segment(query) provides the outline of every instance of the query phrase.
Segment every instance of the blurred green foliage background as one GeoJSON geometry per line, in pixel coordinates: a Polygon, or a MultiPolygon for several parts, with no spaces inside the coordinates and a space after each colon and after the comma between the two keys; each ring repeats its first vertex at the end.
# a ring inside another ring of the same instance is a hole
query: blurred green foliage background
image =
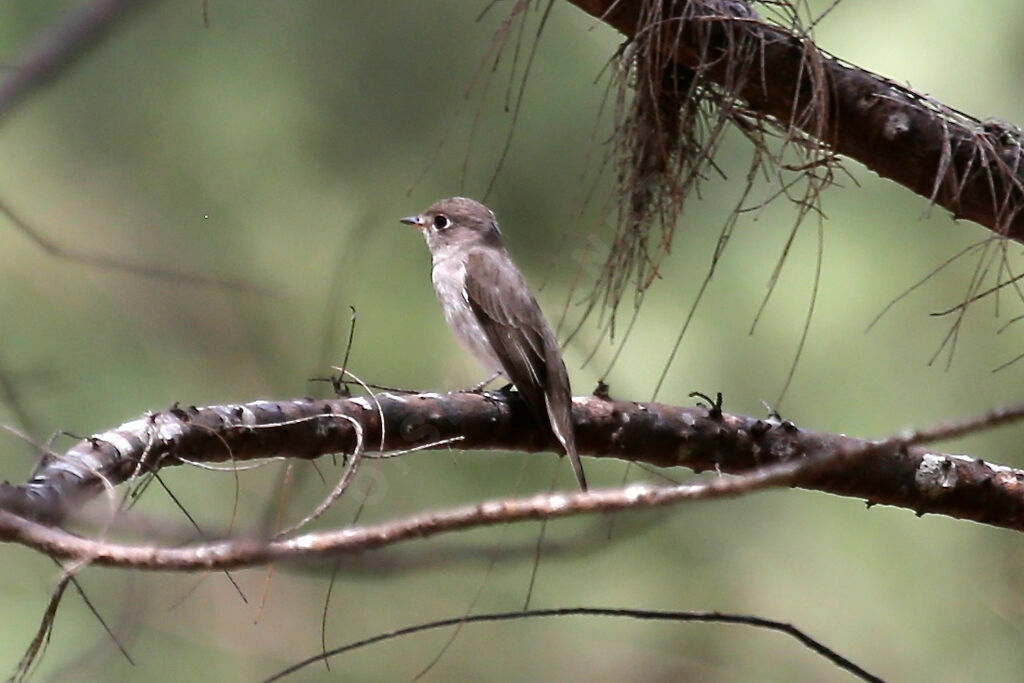
{"type": "MultiPolygon", "coordinates": [[[[598,172],[611,127],[603,68],[621,39],[565,2],[556,2],[535,58],[516,126],[504,105],[513,61],[507,49],[485,96],[491,42],[510,5],[480,1],[272,2],[210,1],[207,26],[199,2],[157,4],[0,124],[0,199],[38,230],[68,248],[189,272],[247,280],[266,295],[147,279],[50,257],[7,221],[0,221],[0,363],[17,384],[34,436],[102,431],[152,409],[322,393],[309,379],[342,358],[350,305],[359,313],[350,367],[369,382],[433,390],[469,386],[479,371],[449,337],[430,288],[428,255],[418,235],[396,221],[441,197],[459,193],[483,198],[509,132],[514,132],[507,160],[487,198],[550,318],[557,320],[578,271],[585,292],[612,227],[602,222],[610,185],[598,172]]],[[[745,612],[793,623],[880,676],[905,680],[1016,680],[1021,669],[1024,553],[1016,533],[788,489],[729,501],[617,516],[610,541],[607,517],[553,522],[532,602],[536,606],[593,605],[745,612]]],[[[1022,364],[991,372],[1024,348],[1024,322],[995,333],[1020,310],[1009,297],[971,309],[949,368],[944,355],[929,363],[952,321],[927,315],[959,302],[978,261],[963,258],[897,305],[868,335],[863,330],[888,302],[964,247],[988,235],[850,162],[824,200],[822,277],[812,329],[792,386],[778,409],[801,426],[874,438],[1021,399],[1022,364]]],[[[128,666],[75,594],[66,596],[39,677],[97,680],[253,680],[319,651],[322,608],[333,564],[235,572],[247,605],[222,575],[143,574],[88,568],[80,580],[138,662],[128,666]]],[[[577,619],[467,626],[427,680],[846,680],[839,672],[781,635],[737,627],[577,619]]],[[[689,406],[689,391],[724,391],[728,411],[761,415],[761,399],[776,401],[795,353],[812,291],[819,226],[803,225],[774,295],[753,335],[747,334],[793,220],[792,207],[780,203],[744,218],[657,398],[689,406]]],[[[1024,6],[1011,0],[988,2],[843,2],[816,29],[822,47],[973,114],[1024,123],[1024,6]]],[[[410,624],[464,613],[497,557],[475,611],[516,610],[523,604],[538,526],[521,525],[462,534],[343,560],[326,621],[328,647],[410,624]]],[[[716,159],[729,177],[711,178],[687,209],[663,278],[650,293],[633,335],[608,377],[615,397],[649,400],[729,212],[736,201],[751,150],[734,134],[716,159]]],[[[364,467],[361,486],[375,482],[362,522],[512,493],[522,471],[522,492],[573,486],[568,469],[553,456],[516,455],[431,452],[364,467]]],[[[17,546],[6,546],[0,591],[5,635],[0,640],[0,670],[11,670],[31,638],[59,572],[51,560],[17,546]]],[[[448,635],[436,632],[373,646],[301,673],[300,679],[408,680],[433,657],[448,635]]],[[[233,476],[179,468],[164,479],[204,526],[225,529],[236,502],[233,476]]],[[[25,44],[78,2],[0,3],[0,50],[14,64],[25,44]]],[[[282,463],[240,475],[237,530],[257,530],[277,513],[282,463]]],[[[589,392],[615,352],[591,322],[568,346],[567,361],[577,394],[589,392]]],[[[1024,467],[1019,426],[949,444],[947,449],[1024,467]]],[[[329,487],[304,464],[288,497],[289,520],[310,508],[329,487]]],[[[31,471],[32,453],[6,436],[0,476],[18,482],[31,471]]],[[[136,510],[186,528],[186,520],[154,486],[136,510]]],[[[623,463],[585,462],[595,485],[618,485],[623,463]]],[[[321,527],[351,522],[359,492],[322,519],[321,527]]],[[[319,464],[328,481],[340,474],[327,460],[319,464]]],[[[15,413],[0,405],[0,421],[18,424],[15,413]]],[[[525,33],[528,47],[540,16],[534,12],[525,33]]]]}

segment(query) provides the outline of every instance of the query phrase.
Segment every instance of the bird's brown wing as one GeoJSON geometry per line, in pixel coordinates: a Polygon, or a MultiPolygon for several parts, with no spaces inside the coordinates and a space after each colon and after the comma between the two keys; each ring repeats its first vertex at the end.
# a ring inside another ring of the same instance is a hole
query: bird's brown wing
{"type": "Polygon", "coordinates": [[[502,263],[509,257],[501,251],[486,249],[470,251],[466,265],[465,290],[468,302],[501,363],[505,374],[517,389],[539,422],[547,422],[569,456],[582,489],[587,489],[576,449],[572,415],[572,401],[569,381],[558,343],[542,312],[519,271],[512,263],[502,263]]]}

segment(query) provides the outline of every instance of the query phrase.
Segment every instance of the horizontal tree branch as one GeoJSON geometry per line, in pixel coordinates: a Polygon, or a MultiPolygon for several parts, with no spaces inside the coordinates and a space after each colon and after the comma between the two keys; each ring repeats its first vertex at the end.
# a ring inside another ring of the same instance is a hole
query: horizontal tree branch
{"type": "Polygon", "coordinates": [[[562,494],[539,494],[528,498],[502,499],[421,514],[377,524],[311,533],[280,540],[234,538],[188,546],[162,547],[151,545],[127,545],[81,537],[63,530],[0,511],[0,539],[26,545],[56,558],[87,562],[95,565],[166,571],[220,570],[241,568],[286,560],[309,560],[382,548],[400,543],[481,526],[573,516],[578,514],[663,506],[683,502],[735,496],[771,486],[788,485],[803,463],[795,461],[776,465],[742,477],[717,479],[705,484],[665,487],[637,484],[618,489],[562,494]]]}
{"type": "Polygon", "coordinates": [[[746,2],[723,0],[680,0],[672,2],[645,0],[569,0],[575,5],[633,40],[658,35],[657,43],[680,65],[700,72],[726,88],[738,88],[734,94],[754,111],[775,120],[784,132],[792,127],[945,208],[956,218],[967,218],[1018,241],[1024,241],[1024,147],[1018,127],[993,120],[981,121],[871,72],[846,63],[818,49],[808,37],[756,19],[746,2]]]}
{"type": "MultiPolygon", "coordinates": [[[[184,547],[167,547],[128,545],[84,538],[53,527],[0,511],[0,538],[32,547],[55,557],[93,564],[141,569],[186,571],[236,568],[284,560],[314,559],[364,551],[479,526],[570,516],[580,514],[662,506],[690,501],[738,496],[769,487],[792,486],[801,481],[851,468],[881,454],[894,451],[908,455],[913,444],[922,440],[943,438],[986,426],[991,426],[1024,417],[1024,405],[968,421],[948,425],[926,432],[911,432],[883,442],[850,441],[837,450],[778,462],[735,477],[720,477],[705,483],[662,487],[638,483],[618,489],[536,495],[526,498],[497,500],[432,512],[371,525],[311,533],[279,540],[236,538],[184,547]]],[[[944,488],[957,486],[951,475],[958,463],[945,468],[939,462],[934,469],[922,464],[919,486],[939,496],[944,488]]],[[[704,418],[716,422],[726,418],[712,408],[704,418]]],[[[778,425],[785,432],[799,431],[785,422],[778,425]]],[[[292,425],[308,422],[301,418],[292,425]]]]}
{"type": "MultiPolygon", "coordinates": [[[[74,444],[64,455],[46,455],[29,481],[21,485],[0,484],[0,509],[48,524],[57,524],[102,491],[150,471],[186,463],[225,463],[277,456],[310,459],[332,453],[351,453],[357,446],[356,422],[363,436],[363,457],[415,448],[446,447],[455,439],[462,450],[560,451],[551,434],[534,424],[527,409],[515,396],[498,393],[406,394],[386,392],[369,397],[283,400],[172,409],[142,417],[74,444]]],[[[684,466],[696,471],[709,470],[731,473],[758,472],[775,465],[794,465],[787,484],[907,508],[919,514],[934,513],[1020,530],[1024,528],[1024,472],[966,457],[936,452],[915,444],[925,439],[948,438],[966,429],[954,424],[934,433],[910,434],[895,440],[876,442],[802,429],[788,421],[731,415],[710,407],[682,408],[662,404],[615,401],[593,396],[573,399],[579,453],[593,457],[610,457],[662,467],[684,466]],[[825,468],[803,466],[806,461],[858,452],[856,459],[844,458],[825,468]]],[[[1016,408],[993,412],[972,427],[996,425],[1019,417],[1023,411],[1016,408]]]]}

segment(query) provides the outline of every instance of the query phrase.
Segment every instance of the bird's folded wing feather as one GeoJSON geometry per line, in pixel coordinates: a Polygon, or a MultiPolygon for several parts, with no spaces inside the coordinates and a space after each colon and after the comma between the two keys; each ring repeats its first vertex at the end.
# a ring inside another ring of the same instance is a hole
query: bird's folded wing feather
{"type": "Polygon", "coordinates": [[[539,307],[517,268],[502,267],[501,258],[508,258],[503,253],[486,250],[475,250],[469,254],[466,270],[465,289],[469,304],[476,314],[483,330],[497,353],[505,373],[538,418],[547,422],[547,412],[543,388],[549,384],[549,366],[552,344],[557,352],[557,343],[539,307]]]}
{"type": "Polygon", "coordinates": [[[501,260],[508,257],[502,253],[489,250],[476,250],[469,253],[466,267],[465,288],[467,300],[503,367],[505,373],[515,386],[539,422],[548,424],[565,449],[581,488],[587,490],[586,480],[576,447],[572,411],[572,399],[568,377],[557,341],[543,314],[517,268],[502,264],[501,260]]]}

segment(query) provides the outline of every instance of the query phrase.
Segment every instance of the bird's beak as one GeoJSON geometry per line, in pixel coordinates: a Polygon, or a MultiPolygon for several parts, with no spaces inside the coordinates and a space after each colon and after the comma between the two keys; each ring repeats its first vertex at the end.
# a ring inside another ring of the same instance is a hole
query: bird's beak
{"type": "Polygon", "coordinates": [[[412,225],[418,228],[422,229],[424,225],[424,220],[422,216],[418,215],[414,215],[401,218],[400,222],[408,225],[412,225]]]}

